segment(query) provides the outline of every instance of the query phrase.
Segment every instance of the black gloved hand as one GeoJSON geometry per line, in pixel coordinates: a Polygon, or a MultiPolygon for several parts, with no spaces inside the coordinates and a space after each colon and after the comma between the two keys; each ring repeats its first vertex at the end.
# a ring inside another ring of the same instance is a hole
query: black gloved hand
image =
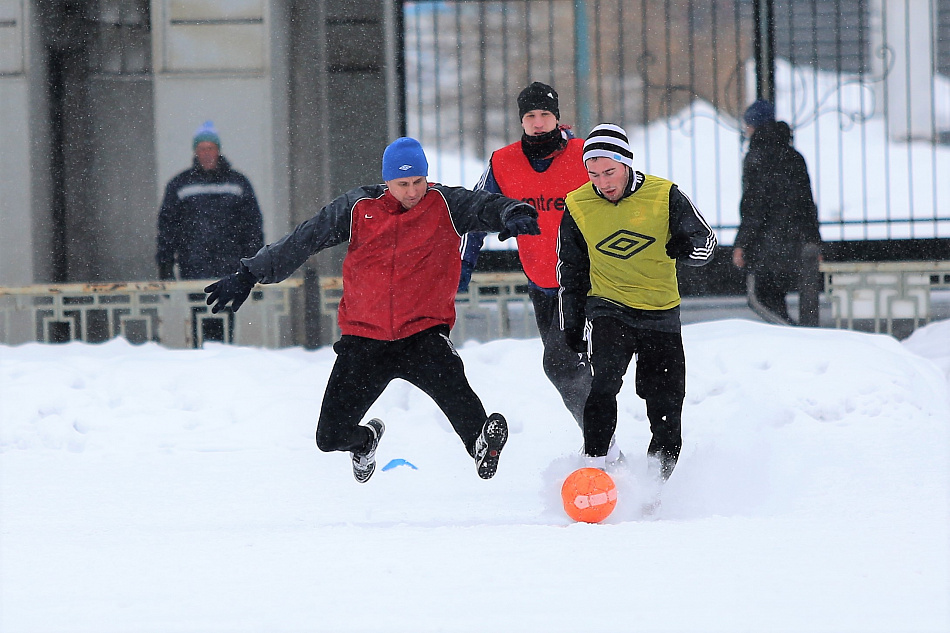
{"type": "Polygon", "coordinates": [[[673,236],[666,245],[666,252],[669,257],[674,260],[690,254],[693,249],[692,243],[689,236],[680,233],[673,236]]]}
{"type": "Polygon", "coordinates": [[[540,235],[540,229],[536,219],[526,215],[519,215],[508,219],[505,224],[505,229],[499,232],[498,237],[500,241],[505,241],[511,237],[524,234],[531,235],[540,235]]]}
{"type": "Polygon", "coordinates": [[[587,353],[587,345],[583,338],[583,328],[572,328],[564,331],[565,341],[569,348],[578,353],[587,353]]]}
{"type": "Polygon", "coordinates": [[[159,276],[160,280],[175,280],[174,271],[174,262],[166,262],[159,264],[159,276]]]}
{"type": "Polygon", "coordinates": [[[239,270],[206,287],[204,292],[209,293],[206,301],[209,306],[213,304],[212,313],[217,313],[222,310],[231,302],[231,310],[235,313],[246,300],[257,281],[256,277],[248,270],[246,266],[242,263],[239,270]]]}

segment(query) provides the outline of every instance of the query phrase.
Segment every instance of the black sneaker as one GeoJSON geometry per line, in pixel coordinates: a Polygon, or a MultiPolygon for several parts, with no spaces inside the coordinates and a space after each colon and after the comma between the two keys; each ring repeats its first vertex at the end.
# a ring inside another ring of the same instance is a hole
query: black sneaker
{"type": "Polygon", "coordinates": [[[360,483],[365,483],[370,479],[374,472],[376,464],[375,456],[375,452],[379,442],[385,430],[385,426],[379,418],[374,418],[360,425],[370,430],[372,437],[366,450],[362,451],[352,451],[352,458],[353,473],[356,480],[360,483]]]}
{"type": "Polygon", "coordinates": [[[478,475],[483,479],[489,479],[493,477],[497,469],[500,453],[506,443],[508,435],[507,421],[500,413],[492,413],[483,426],[480,434],[476,440],[474,454],[478,475]]]}
{"type": "Polygon", "coordinates": [[[663,450],[652,452],[648,452],[649,462],[653,468],[657,469],[659,476],[662,481],[668,480],[672,473],[678,461],[678,454],[671,454],[663,450]]]}

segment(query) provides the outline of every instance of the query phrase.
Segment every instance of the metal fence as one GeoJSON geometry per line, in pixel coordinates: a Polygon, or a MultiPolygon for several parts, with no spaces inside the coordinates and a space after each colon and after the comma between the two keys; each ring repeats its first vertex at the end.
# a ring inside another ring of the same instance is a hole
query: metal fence
{"type": "Polygon", "coordinates": [[[623,125],[630,135],[638,168],[674,181],[689,194],[727,246],[737,230],[744,144],[738,119],[761,83],[754,57],[755,13],[768,5],[775,61],[771,76],[778,117],[792,126],[796,146],[807,158],[825,240],[950,238],[950,22],[950,0],[461,0],[453,1],[403,0],[401,6],[406,133],[420,139],[433,156],[431,174],[447,184],[474,185],[492,151],[521,137],[515,97],[530,81],[546,81],[560,92],[561,123],[571,124],[580,138],[596,123],[608,121],[623,125]]]}

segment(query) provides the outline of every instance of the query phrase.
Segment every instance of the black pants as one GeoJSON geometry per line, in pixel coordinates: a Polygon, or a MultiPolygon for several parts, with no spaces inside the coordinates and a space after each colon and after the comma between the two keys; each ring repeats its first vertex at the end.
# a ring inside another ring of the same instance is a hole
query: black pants
{"type": "Polygon", "coordinates": [[[392,380],[400,378],[414,385],[431,397],[445,414],[471,455],[474,451],[474,444],[487,417],[484,406],[467,381],[462,361],[449,338],[449,327],[437,326],[397,341],[381,341],[358,336],[344,335],[334,346],[337,357],[331,372],[325,393],[316,432],[316,443],[321,451],[351,451],[363,447],[368,439],[368,432],[359,425],[365,414],[392,380]]]}
{"type": "Polygon", "coordinates": [[[568,347],[560,327],[558,308],[558,298],[556,292],[547,291],[531,284],[529,288],[529,296],[533,303],[538,327],[543,346],[543,369],[550,382],[555,386],[567,408],[582,429],[585,403],[590,389],[592,375],[588,364],[585,359],[568,347]]]}
{"type": "Polygon", "coordinates": [[[786,322],[791,323],[787,307],[787,295],[795,286],[795,279],[791,274],[770,270],[759,270],[754,273],[754,291],[755,297],[762,306],[779,317],[786,322]]]}
{"type": "Polygon", "coordinates": [[[593,379],[585,410],[584,434],[586,455],[601,456],[606,454],[617,423],[617,397],[630,362],[636,353],[636,394],[645,400],[652,433],[648,454],[659,457],[662,461],[675,463],[681,448],[681,415],[685,392],[685,357],[680,333],[668,333],[636,328],[610,317],[598,317],[592,322],[591,343],[593,379]]]}

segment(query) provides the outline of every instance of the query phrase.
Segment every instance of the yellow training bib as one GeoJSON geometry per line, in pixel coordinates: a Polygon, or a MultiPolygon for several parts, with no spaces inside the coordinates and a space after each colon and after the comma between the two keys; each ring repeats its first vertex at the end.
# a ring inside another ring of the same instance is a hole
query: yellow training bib
{"type": "Polygon", "coordinates": [[[589,255],[591,289],[588,295],[599,297],[634,308],[646,310],[665,310],[680,305],[675,261],[667,256],[665,247],[670,238],[669,217],[669,193],[673,182],[646,174],[643,184],[634,193],[615,204],[597,195],[592,184],[588,183],[567,195],[567,204],[571,215],[586,241],[589,255]]]}

